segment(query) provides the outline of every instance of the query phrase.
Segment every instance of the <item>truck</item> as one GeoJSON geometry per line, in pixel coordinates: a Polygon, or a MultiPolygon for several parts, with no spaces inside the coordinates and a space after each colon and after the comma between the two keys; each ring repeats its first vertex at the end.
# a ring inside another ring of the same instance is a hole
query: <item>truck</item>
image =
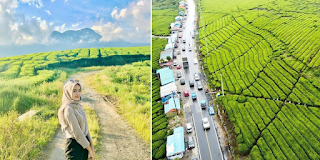
{"type": "Polygon", "coordinates": [[[183,66],[184,68],[188,68],[188,61],[187,57],[182,57],[183,66]]]}

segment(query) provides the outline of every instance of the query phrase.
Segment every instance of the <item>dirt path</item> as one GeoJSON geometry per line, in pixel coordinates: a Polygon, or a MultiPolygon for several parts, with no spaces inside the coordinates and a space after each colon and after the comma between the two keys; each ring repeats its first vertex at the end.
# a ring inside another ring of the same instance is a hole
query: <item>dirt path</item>
{"type": "MultiPolygon", "coordinates": [[[[82,106],[89,106],[95,110],[100,122],[101,126],[100,137],[99,141],[101,148],[96,154],[99,159],[135,159],[144,160],[150,159],[150,148],[146,145],[142,139],[138,137],[134,130],[116,111],[115,107],[106,102],[102,96],[94,91],[85,84],[85,78],[94,74],[98,73],[98,71],[93,71],[95,72],[83,73],[72,77],[69,79],[78,79],[83,87],[82,102],[81,101],[82,106]]],[[[64,160],[64,152],[65,136],[61,132],[60,127],[56,132],[54,139],[50,142],[46,148],[44,153],[41,158],[52,160],[64,160]]]]}

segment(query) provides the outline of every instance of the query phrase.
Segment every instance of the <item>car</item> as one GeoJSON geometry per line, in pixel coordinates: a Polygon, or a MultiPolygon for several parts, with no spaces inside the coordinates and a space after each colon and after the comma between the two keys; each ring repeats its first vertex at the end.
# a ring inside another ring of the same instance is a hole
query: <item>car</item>
{"type": "Polygon", "coordinates": [[[185,80],[184,79],[180,79],[180,84],[183,85],[185,84],[185,80]]]}
{"type": "Polygon", "coordinates": [[[197,58],[194,58],[194,64],[197,64],[198,62],[197,58]]]}
{"type": "Polygon", "coordinates": [[[191,160],[198,160],[198,158],[196,157],[192,157],[191,160]]]}
{"type": "Polygon", "coordinates": [[[194,81],[192,80],[189,81],[189,86],[192,87],[194,86],[194,81]]]}
{"type": "Polygon", "coordinates": [[[181,65],[179,65],[178,64],[177,69],[181,69],[181,65]]]}
{"type": "Polygon", "coordinates": [[[184,91],[184,96],[187,97],[189,96],[189,91],[187,90],[184,91]]]}
{"type": "Polygon", "coordinates": [[[213,107],[208,107],[208,111],[210,115],[214,115],[215,114],[214,109],[213,107]]]}
{"type": "Polygon", "coordinates": [[[186,123],[186,131],[187,133],[191,133],[192,131],[192,127],[191,123],[186,123]]]}
{"type": "Polygon", "coordinates": [[[208,118],[204,117],[206,118],[202,118],[202,124],[204,129],[210,129],[210,124],[208,120],[208,118]]]}
{"type": "Polygon", "coordinates": [[[177,66],[178,64],[177,60],[174,60],[173,63],[174,66],[177,66]]]}
{"type": "Polygon", "coordinates": [[[192,100],[196,100],[197,99],[196,92],[195,92],[191,94],[192,100]]]}
{"type": "Polygon", "coordinates": [[[200,77],[198,73],[196,73],[194,74],[194,78],[196,81],[200,80],[200,77]]]}
{"type": "Polygon", "coordinates": [[[188,139],[188,148],[190,149],[195,148],[195,144],[192,136],[189,136],[188,139]]]}
{"type": "Polygon", "coordinates": [[[188,47],[189,51],[192,51],[192,47],[190,46],[188,47]]]}
{"type": "Polygon", "coordinates": [[[182,75],[180,71],[178,71],[177,74],[177,78],[183,77],[182,76],[182,75]]]}
{"type": "Polygon", "coordinates": [[[202,90],[203,88],[201,81],[197,81],[197,84],[198,90],[202,90]]]}
{"type": "Polygon", "coordinates": [[[186,43],[185,37],[182,41],[184,43],[186,43]]]}
{"type": "Polygon", "coordinates": [[[182,32],[182,29],[180,28],[177,30],[180,32],[182,32]]]}
{"type": "Polygon", "coordinates": [[[182,34],[178,34],[180,35],[177,37],[182,38],[182,34]]]}
{"type": "Polygon", "coordinates": [[[178,55],[181,54],[180,50],[177,50],[177,53],[178,55]]]}
{"type": "Polygon", "coordinates": [[[202,109],[206,108],[206,100],[201,100],[200,105],[202,109]]]}
{"type": "Polygon", "coordinates": [[[182,51],[185,51],[185,47],[182,47],[182,51]]]}
{"type": "Polygon", "coordinates": [[[195,38],[195,36],[196,35],[192,34],[192,38],[195,38]]]}

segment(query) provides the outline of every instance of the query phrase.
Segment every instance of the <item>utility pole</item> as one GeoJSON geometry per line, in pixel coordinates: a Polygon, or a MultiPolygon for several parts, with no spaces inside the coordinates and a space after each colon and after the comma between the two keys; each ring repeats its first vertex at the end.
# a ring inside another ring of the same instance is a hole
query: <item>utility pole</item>
{"type": "Polygon", "coordinates": [[[224,96],[223,84],[222,73],[220,74],[221,76],[221,84],[223,96],[224,96]]]}
{"type": "Polygon", "coordinates": [[[175,92],[171,91],[172,93],[172,95],[175,107],[177,115],[178,115],[177,107],[176,106],[175,102],[175,98],[173,94],[175,92]]]}

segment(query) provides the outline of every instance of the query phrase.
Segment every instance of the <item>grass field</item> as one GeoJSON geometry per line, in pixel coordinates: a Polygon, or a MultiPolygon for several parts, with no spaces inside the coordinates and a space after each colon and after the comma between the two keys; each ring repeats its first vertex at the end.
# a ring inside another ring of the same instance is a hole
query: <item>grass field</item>
{"type": "MultiPolygon", "coordinates": [[[[37,53],[28,55],[0,58],[0,119],[2,123],[0,125],[0,159],[36,159],[42,151],[43,147],[52,139],[55,133],[56,129],[60,127],[58,123],[57,114],[58,110],[61,105],[62,90],[65,80],[72,75],[87,71],[101,70],[107,68],[106,66],[97,66],[101,64],[121,62],[121,64],[130,63],[137,60],[141,54],[142,60],[150,54],[150,47],[129,47],[127,48],[103,48],[79,49],[53,52],[37,53]],[[20,122],[16,119],[22,114],[30,110],[34,110],[38,113],[31,118],[20,122]],[[63,65],[69,68],[58,67],[63,65]],[[119,56],[125,56],[125,58],[119,58],[119,56]],[[93,66],[91,67],[83,67],[85,66],[93,66]]],[[[100,127],[98,124],[97,118],[93,110],[86,108],[86,112],[90,118],[89,123],[91,134],[97,150],[98,148],[97,140],[100,127]]]]}
{"type": "Polygon", "coordinates": [[[94,88],[96,88],[98,92],[104,95],[114,103],[117,108],[119,113],[130,123],[137,132],[142,139],[149,145],[150,141],[150,61],[146,61],[142,62],[135,62],[130,65],[109,67],[105,69],[98,74],[91,77],[86,78],[88,84],[94,88]]]}
{"type": "Polygon", "coordinates": [[[318,28],[320,24],[319,9],[319,3],[308,1],[285,0],[273,1],[261,0],[217,1],[201,0],[197,10],[200,15],[199,26],[199,36],[206,74],[211,88],[221,88],[220,79],[220,74],[223,74],[223,86],[228,95],[220,100],[233,126],[233,131],[236,136],[236,150],[237,158],[242,155],[250,155],[252,159],[320,159],[320,139],[319,134],[320,130],[319,121],[320,93],[318,68],[320,64],[320,43],[317,39],[320,33],[318,28]]]}

